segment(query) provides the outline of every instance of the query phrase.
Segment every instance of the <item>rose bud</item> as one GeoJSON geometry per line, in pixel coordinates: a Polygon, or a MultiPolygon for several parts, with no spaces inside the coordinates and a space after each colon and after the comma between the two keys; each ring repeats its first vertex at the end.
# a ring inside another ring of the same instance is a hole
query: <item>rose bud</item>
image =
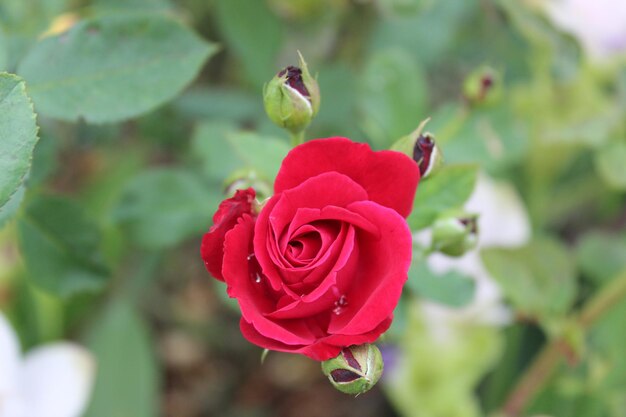
{"type": "Polygon", "coordinates": [[[251,188],[255,190],[257,199],[261,201],[270,196],[272,193],[271,183],[260,176],[256,170],[245,168],[233,172],[224,182],[224,194],[228,196],[232,196],[239,190],[251,188]]]}
{"type": "Polygon", "coordinates": [[[320,100],[319,88],[316,79],[311,76],[302,55],[299,54],[299,67],[290,66],[280,71],[264,88],[264,103],[266,112],[271,120],[279,126],[288,130],[293,134],[297,134],[303,131],[310,123],[319,110],[320,100]]]}
{"type": "Polygon", "coordinates": [[[433,225],[432,230],[432,248],[447,255],[456,257],[462,255],[476,246],[477,242],[477,215],[462,213],[448,213],[438,218],[433,225]]]}
{"type": "Polygon", "coordinates": [[[496,103],[501,95],[502,85],[499,75],[492,67],[484,66],[479,68],[469,75],[466,79],[463,86],[463,95],[467,102],[472,106],[487,106],[496,103]]]}
{"type": "Polygon", "coordinates": [[[381,352],[375,345],[369,344],[364,344],[347,347],[343,349],[338,356],[332,359],[322,362],[322,371],[329,379],[332,385],[338,390],[346,394],[357,395],[364,393],[371,389],[381,377],[383,370],[383,362],[381,352]]]}
{"type": "Polygon", "coordinates": [[[436,144],[432,133],[422,133],[425,126],[430,120],[429,118],[420,123],[420,124],[414,131],[398,140],[392,145],[391,149],[405,154],[410,157],[418,164],[421,178],[425,178],[433,174],[443,163],[443,157],[439,148],[436,144]]]}
{"type": "Polygon", "coordinates": [[[412,157],[418,164],[420,173],[422,178],[427,178],[441,166],[443,161],[442,155],[438,147],[435,142],[434,137],[431,133],[426,132],[425,134],[419,135],[414,144],[412,157]]]}

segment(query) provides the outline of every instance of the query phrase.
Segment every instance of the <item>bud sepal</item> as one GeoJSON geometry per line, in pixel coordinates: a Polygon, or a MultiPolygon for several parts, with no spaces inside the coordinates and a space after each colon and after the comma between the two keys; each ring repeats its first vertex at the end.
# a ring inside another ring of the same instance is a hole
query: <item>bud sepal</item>
{"type": "Polygon", "coordinates": [[[439,217],[434,223],[432,227],[432,250],[441,252],[447,255],[457,257],[476,247],[478,239],[478,234],[477,215],[460,212],[448,212],[439,217]]]}
{"type": "Polygon", "coordinates": [[[264,104],[267,115],[278,126],[286,129],[295,136],[305,130],[319,110],[320,100],[319,87],[315,78],[310,75],[307,65],[300,54],[300,67],[289,66],[279,72],[269,83],[264,86],[264,104]]]}
{"type": "Polygon", "coordinates": [[[326,361],[322,362],[322,370],[334,387],[341,392],[352,395],[359,395],[368,391],[377,383],[382,374],[384,365],[380,350],[375,345],[369,344],[355,345],[343,349],[337,357],[326,361]]]}
{"type": "Polygon", "coordinates": [[[421,178],[424,179],[434,174],[443,164],[443,156],[439,148],[436,143],[434,135],[428,132],[423,132],[426,125],[430,120],[430,117],[421,122],[419,126],[414,131],[398,140],[392,145],[391,149],[405,154],[414,160],[418,164],[421,178]]]}

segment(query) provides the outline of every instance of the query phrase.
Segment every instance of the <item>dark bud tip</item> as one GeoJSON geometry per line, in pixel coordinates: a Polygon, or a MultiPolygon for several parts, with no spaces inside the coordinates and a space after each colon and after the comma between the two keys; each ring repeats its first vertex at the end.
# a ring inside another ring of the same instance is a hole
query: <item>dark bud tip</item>
{"type": "Polygon", "coordinates": [[[470,233],[477,234],[478,232],[477,221],[478,220],[474,217],[470,218],[465,218],[459,219],[460,223],[467,228],[467,229],[470,233]]]}
{"type": "Polygon", "coordinates": [[[288,67],[279,72],[278,75],[280,77],[288,76],[286,82],[288,86],[296,90],[302,95],[306,97],[310,97],[308,90],[305,85],[302,75],[302,70],[295,66],[288,66],[288,67]]]}
{"type": "Polygon", "coordinates": [[[420,135],[415,144],[413,152],[413,158],[418,164],[421,175],[425,175],[424,174],[430,165],[431,157],[434,149],[435,143],[430,135],[426,134],[424,135],[420,135]]]}
{"type": "Polygon", "coordinates": [[[359,371],[363,371],[362,370],[361,366],[354,356],[351,350],[346,348],[342,350],[342,354],[349,366],[359,371]]]}
{"type": "Polygon", "coordinates": [[[493,76],[489,75],[490,74],[486,74],[482,76],[481,81],[481,89],[479,94],[479,98],[480,100],[484,100],[491,89],[493,88],[495,80],[494,80],[493,76]]]}
{"type": "Polygon", "coordinates": [[[362,377],[358,374],[346,369],[337,369],[330,372],[330,375],[334,382],[339,383],[348,383],[356,380],[362,377]]]}

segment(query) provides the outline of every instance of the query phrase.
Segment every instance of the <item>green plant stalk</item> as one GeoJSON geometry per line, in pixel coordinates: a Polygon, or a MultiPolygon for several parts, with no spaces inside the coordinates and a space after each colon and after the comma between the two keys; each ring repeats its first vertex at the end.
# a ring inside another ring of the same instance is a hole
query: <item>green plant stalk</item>
{"type": "MultiPolygon", "coordinates": [[[[563,344],[568,343],[561,338],[557,338],[546,345],[541,352],[537,355],[532,363],[519,380],[507,398],[502,408],[502,416],[513,417],[519,416],[526,406],[545,385],[563,358],[563,344]]],[[[586,331],[600,318],[608,311],[626,297],[626,271],[624,271],[603,288],[591,299],[585,305],[579,315],[577,320],[581,330],[586,331]]]]}
{"type": "Polygon", "coordinates": [[[305,142],[305,130],[303,130],[297,133],[290,133],[291,143],[292,147],[295,147],[305,142]]]}

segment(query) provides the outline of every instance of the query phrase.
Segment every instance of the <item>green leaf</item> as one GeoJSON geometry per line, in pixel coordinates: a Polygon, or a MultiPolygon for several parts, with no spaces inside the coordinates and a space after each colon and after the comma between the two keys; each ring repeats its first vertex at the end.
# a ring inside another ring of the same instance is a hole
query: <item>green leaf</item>
{"type": "Polygon", "coordinates": [[[36,122],[32,104],[26,93],[24,81],[17,76],[5,73],[0,73],[0,200],[0,208],[4,206],[21,185],[30,168],[33,150],[38,139],[36,122]]]}
{"type": "Polygon", "coordinates": [[[193,235],[199,235],[207,230],[211,222],[212,215],[222,197],[220,191],[208,188],[194,176],[186,172],[173,169],[155,169],[140,174],[130,181],[124,191],[120,201],[114,212],[114,216],[117,221],[126,227],[132,239],[142,247],[149,249],[160,249],[172,246],[193,235]]]}
{"type": "Polygon", "coordinates": [[[258,93],[257,95],[234,89],[218,88],[195,88],[184,94],[177,100],[173,103],[176,109],[182,113],[186,117],[198,119],[214,119],[222,121],[226,120],[230,121],[245,122],[263,119],[266,117],[263,108],[263,104],[258,93]]]}
{"type": "Polygon", "coordinates": [[[361,83],[360,105],[363,113],[363,127],[369,137],[378,148],[387,148],[397,139],[412,132],[426,116],[424,113],[427,96],[427,86],[422,71],[411,55],[400,49],[391,49],[375,53],[367,64],[361,83]]]}
{"type": "Polygon", "coordinates": [[[578,262],[583,272],[596,282],[600,284],[610,280],[626,267],[626,237],[623,235],[618,235],[602,232],[590,232],[582,237],[578,244],[576,251],[578,262]]]}
{"type": "Polygon", "coordinates": [[[0,208],[0,229],[9,221],[14,217],[18,210],[24,198],[25,193],[26,189],[22,184],[18,189],[10,198],[8,202],[0,208]]]}
{"type": "Polygon", "coordinates": [[[514,305],[515,309],[524,315],[536,318],[544,322],[554,318],[561,318],[567,313],[575,299],[577,290],[575,271],[569,252],[557,241],[548,239],[539,239],[533,241],[525,247],[517,249],[506,249],[498,248],[486,249],[482,251],[482,257],[486,268],[493,277],[501,286],[504,292],[514,305]]]}
{"type": "Polygon", "coordinates": [[[196,76],[205,60],[217,50],[215,46],[203,40],[176,21],[161,15],[130,14],[105,16],[80,22],[66,33],[41,40],[26,56],[19,67],[19,72],[28,82],[28,87],[39,112],[50,117],[73,121],[83,117],[89,122],[112,122],[127,119],[149,111],[174,97],[196,76]]]}
{"type": "Polygon", "coordinates": [[[124,12],[141,10],[146,11],[167,11],[173,8],[172,4],[167,0],[94,0],[93,5],[99,12],[106,11],[119,11],[124,12]]]}
{"type": "Polygon", "coordinates": [[[101,319],[93,322],[93,326],[87,337],[87,346],[95,356],[98,366],[95,384],[90,405],[84,417],[153,417],[158,415],[158,372],[153,350],[154,343],[150,337],[146,325],[127,300],[118,300],[108,306],[101,319]]]}
{"type": "Polygon", "coordinates": [[[626,162],[626,142],[622,141],[614,141],[605,145],[596,153],[595,162],[596,168],[601,176],[608,185],[618,190],[626,190],[626,162]]]}
{"type": "Polygon", "coordinates": [[[478,170],[477,166],[473,165],[457,164],[459,165],[445,165],[436,174],[419,184],[415,197],[414,207],[413,211],[407,220],[410,226],[414,231],[428,226],[433,222],[440,212],[447,210],[461,207],[470,196],[474,188],[477,176],[478,170]]]}
{"type": "Polygon", "coordinates": [[[256,0],[216,0],[217,21],[221,33],[226,39],[228,46],[241,62],[249,80],[259,87],[270,80],[278,70],[276,60],[282,45],[282,26],[280,20],[268,10],[265,2],[256,0]]]}
{"type": "Polygon", "coordinates": [[[7,38],[3,30],[1,25],[0,28],[0,71],[3,71],[7,69],[8,63],[8,45],[7,38]]]}
{"type": "Polygon", "coordinates": [[[222,181],[235,171],[244,168],[251,168],[264,180],[269,183],[273,183],[282,161],[290,149],[286,142],[274,137],[260,135],[253,132],[241,131],[235,131],[231,125],[219,123],[204,123],[200,125],[193,138],[193,151],[204,163],[204,171],[210,179],[222,181]]]}
{"type": "Polygon", "coordinates": [[[103,263],[100,248],[100,232],[94,223],[77,203],[62,197],[42,196],[30,202],[22,216],[17,220],[20,239],[20,246],[31,280],[43,289],[53,293],[58,296],[67,297],[83,291],[97,291],[106,283],[108,276],[107,269],[103,263]]]}
{"type": "Polygon", "coordinates": [[[471,279],[455,271],[451,271],[441,275],[437,275],[430,271],[425,262],[413,262],[409,271],[409,278],[407,282],[407,286],[418,294],[432,301],[453,307],[458,308],[465,306],[473,299],[475,291],[475,282],[471,279]]]}

